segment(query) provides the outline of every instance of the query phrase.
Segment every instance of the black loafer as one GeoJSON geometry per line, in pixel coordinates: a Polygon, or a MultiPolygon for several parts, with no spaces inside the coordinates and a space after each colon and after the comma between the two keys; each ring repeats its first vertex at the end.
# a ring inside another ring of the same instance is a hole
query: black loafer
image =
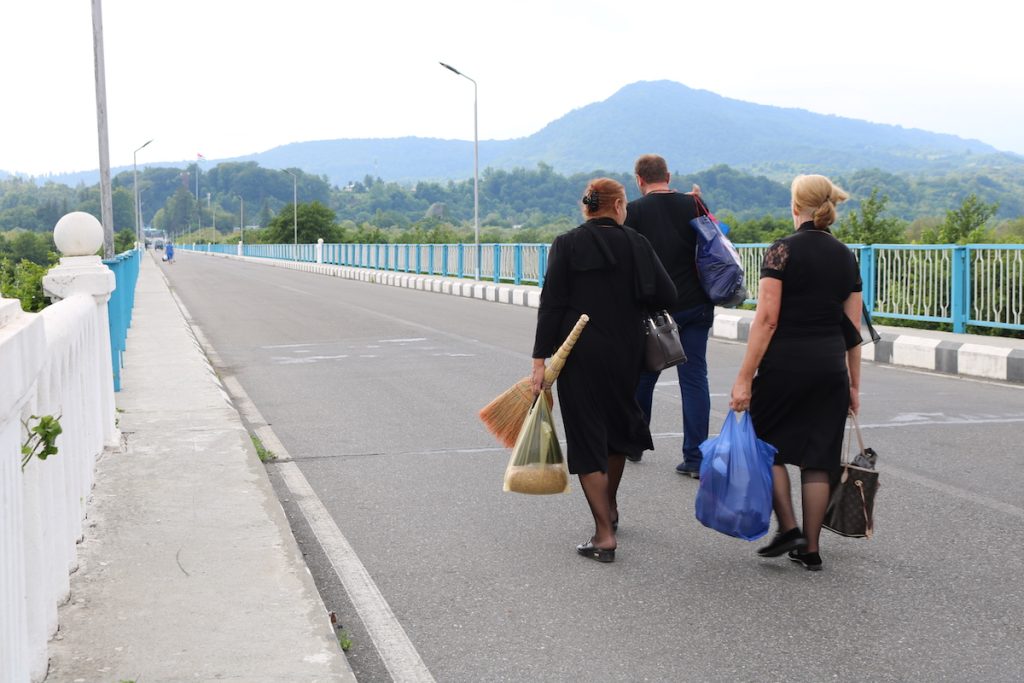
{"type": "Polygon", "coordinates": [[[604,563],[609,563],[614,561],[615,557],[615,549],[606,549],[595,547],[591,539],[585,543],[581,544],[576,547],[577,552],[582,556],[604,563]]]}
{"type": "Polygon", "coordinates": [[[777,532],[769,544],[758,549],[757,554],[763,557],[777,557],[785,553],[798,550],[806,546],[807,542],[798,526],[786,532],[777,532]]]}
{"type": "Polygon", "coordinates": [[[801,564],[806,570],[813,571],[822,571],[823,565],[819,553],[815,552],[805,553],[800,553],[794,550],[789,552],[788,556],[790,560],[801,564]]]}

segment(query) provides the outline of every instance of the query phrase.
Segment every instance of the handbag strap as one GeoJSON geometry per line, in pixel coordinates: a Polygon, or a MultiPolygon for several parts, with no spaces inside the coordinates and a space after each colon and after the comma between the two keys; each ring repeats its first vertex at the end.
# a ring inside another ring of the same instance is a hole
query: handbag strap
{"type": "Polygon", "coordinates": [[[842,464],[848,464],[851,462],[850,451],[852,444],[852,434],[855,432],[861,453],[865,452],[865,447],[857,416],[851,413],[849,418],[853,425],[853,429],[848,429],[846,443],[842,459],[842,464]]]}
{"type": "Polygon", "coordinates": [[[866,306],[866,303],[862,302],[862,316],[864,323],[865,323],[869,333],[869,340],[865,340],[862,344],[873,343],[877,343],[881,341],[881,337],[872,324],[871,315],[866,306]]]}
{"type": "Polygon", "coordinates": [[[710,216],[710,213],[708,209],[701,199],[699,195],[694,194],[693,197],[697,207],[699,216],[710,216]]]}
{"type": "Polygon", "coordinates": [[[873,521],[868,512],[864,485],[862,481],[858,479],[854,483],[860,495],[862,506],[862,510],[865,522],[865,536],[868,540],[872,537],[873,531],[873,521]]]}

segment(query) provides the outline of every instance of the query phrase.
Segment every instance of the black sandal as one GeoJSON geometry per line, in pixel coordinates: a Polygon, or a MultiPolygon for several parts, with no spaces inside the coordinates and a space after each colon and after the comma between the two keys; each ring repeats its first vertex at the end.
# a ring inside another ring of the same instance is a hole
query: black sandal
{"type": "Polygon", "coordinates": [[[606,549],[593,546],[592,539],[584,543],[577,546],[576,549],[579,554],[585,557],[604,563],[609,563],[614,561],[615,557],[615,549],[606,549]]]}

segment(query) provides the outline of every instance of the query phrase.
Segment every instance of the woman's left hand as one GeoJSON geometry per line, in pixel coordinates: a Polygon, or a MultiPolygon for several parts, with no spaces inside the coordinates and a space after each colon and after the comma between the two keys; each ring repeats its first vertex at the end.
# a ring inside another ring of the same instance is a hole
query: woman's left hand
{"type": "Polygon", "coordinates": [[[535,360],[532,370],[531,379],[531,383],[534,396],[538,395],[545,387],[545,372],[546,368],[542,359],[539,363],[535,360]]]}
{"type": "Polygon", "coordinates": [[[729,406],[733,410],[737,412],[741,412],[749,410],[752,392],[752,382],[737,378],[732,389],[729,406]]]}

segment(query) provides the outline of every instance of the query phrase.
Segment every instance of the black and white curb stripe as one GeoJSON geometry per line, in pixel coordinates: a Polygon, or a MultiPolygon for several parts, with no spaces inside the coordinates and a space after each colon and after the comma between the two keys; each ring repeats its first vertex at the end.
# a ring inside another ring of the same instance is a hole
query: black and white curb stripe
{"type": "MultiPolygon", "coordinates": [[[[875,344],[867,344],[862,347],[862,359],[875,362],[927,370],[941,373],[1015,382],[1024,382],[1024,346],[1018,348],[965,341],[950,333],[927,337],[904,332],[892,327],[878,329],[882,339],[875,344]]],[[[746,342],[753,314],[742,315],[736,312],[718,310],[716,314],[712,335],[717,338],[746,342]]]]}

